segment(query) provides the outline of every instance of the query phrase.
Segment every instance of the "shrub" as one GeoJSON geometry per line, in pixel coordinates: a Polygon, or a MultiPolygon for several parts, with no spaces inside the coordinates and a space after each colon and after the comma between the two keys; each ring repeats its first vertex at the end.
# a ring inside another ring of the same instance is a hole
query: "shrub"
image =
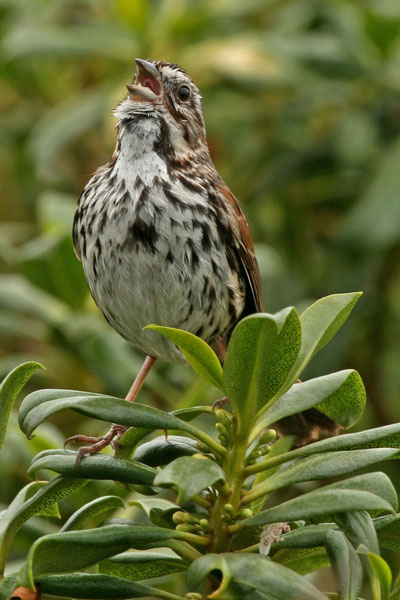
{"type": "MultiPolygon", "coordinates": [[[[295,448],[295,435],[277,438],[272,424],[286,417],[314,407],[347,429],[361,417],[365,402],[365,390],[357,372],[349,369],[302,382],[298,379],[313,356],[333,337],[350,313],[360,293],[332,295],[315,302],[301,316],[291,307],[274,314],[256,314],[242,320],[233,332],[223,370],[211,347],[188,332],[155,326],[149,326],[176,343],[198,375],[219,388],[231,403],[221,407],[197,406],[168,413],[139,403],[130,404],[119,398],[79,391],[49,389],[36,391],[25,397],[19,411],[19,427],[29,437],[38,425],[53,414],[68,407],[92,418],[130,425],[114,455],[98,454],[83,458],[77,469],[76,452],[61,449],[41,451],[34,459],[27,474],[35,478],[43,468],[59,474],[48,481],[34,481],[23,488],[0,517],[0,564],[2,574],[13,539],[19,528],[34,515],[56,516],[55,506],[63,498],[78,491],[93,480],[110,480],[131,490],[126,502],[117,494],[93,498],[70,516],[57,533],[42,535],[33,543],[20,570],[1,580],[0,600],[24,595],[26,588],[65,598],[141,598],[149,596],[174,600],[211,598],[226,599],[324,599],[330,590],[320,591],[304,575],[330,565],[335,571],[338,599],[358,599],[364,583],[374,599],[397,597],[396,583],[390,597],[391,571],[378,552],[381,547],[399,551],[397,496],[388,476],[380,472],[354,474],[376,462],[396,457],[400,443],[400,424],[346,434],[295,448]],[[215,422],[217,439],[191,422],[201,415],[215,422]],[[186,572],[186,592],[168,584],[179,572],[186,572]],[[128,519],[132,505],[139,507],[147,521],[128,519]],[[329,480],[328,484],[312,488],[296,485],[319,480],[329,480]],[[292,496],[282,501],[282,489],[292,496]],[[165,430],[163,435],[151,438],[157,430],[165,430]]],[[[39,364],[24,363],[9,374],[0,388],[1,415],[0,442],[3,438],[14,399],[39,364]]]]}

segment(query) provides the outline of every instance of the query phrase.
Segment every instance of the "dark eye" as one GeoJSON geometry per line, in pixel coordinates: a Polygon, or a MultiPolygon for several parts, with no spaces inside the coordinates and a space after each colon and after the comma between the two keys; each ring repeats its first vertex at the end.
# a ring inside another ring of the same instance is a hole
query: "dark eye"
{"type": "Polygon", "coordinates": [[[188,100],[191,94],[190,88],[186,85],[183,85],[179,87],[178,92],[178,96],[181,101],[185,101],[188,100]]]}

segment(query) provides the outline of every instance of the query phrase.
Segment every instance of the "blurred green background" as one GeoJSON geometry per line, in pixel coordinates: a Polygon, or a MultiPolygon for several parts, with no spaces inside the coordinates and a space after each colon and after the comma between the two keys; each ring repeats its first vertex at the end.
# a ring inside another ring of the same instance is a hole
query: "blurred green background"
{"type": "MultiPolygon", "coordinates": [[[[115,141],[113,108],[124,96],[126,83],[132,79],[135,57],[162,59],[182,65],[201,89],[210,148],[218,170],[243,206],[254,237],[263,280],[266,310],[272,312],[294,303],[300,310],[316,298],[335,292],[362,290],[366,293],[343,330],[313,362],[306,376],[314,376],[349,367],[359,369],[368,391],[368,409],[360,427],[382,425],[400,419],[400,4],[396,0],[50,0],[0,0],[1,29],[0,132],[1,203],[0,208],[0,377],[23,360],[39,360],[47,369],[34,377],[31,386],[83,389],[124,396],[143,358],[110,329],[90,299],[80,265],[73,253],[70,231],[76,200],[91,173],[111,156],[115,141]]],[[[6,504],[27,479],[25,471],[33,452],[62,443],[66,436],[77,432],[102,433],[104,425],[63,412],[31,442],[24,441],[13,419],[2,459],[0,503],[6,504]]],[[[196,379],[189,369],[160,363],[150,376],[140,400],[164,408],[214,401],[217,392],[196,379]]]]}

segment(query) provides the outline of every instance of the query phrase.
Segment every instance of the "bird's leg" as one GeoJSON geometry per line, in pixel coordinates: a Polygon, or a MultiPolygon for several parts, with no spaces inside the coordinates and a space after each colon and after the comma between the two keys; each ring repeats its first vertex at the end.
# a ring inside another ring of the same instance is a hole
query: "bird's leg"
{"type": "Polygon", "coordinates": [[[227,350],[225,343],[222,337],[220,336],[219,336],[215,338],[214,343],[215,349],[219,359],[222,364],[223,365],[225,361],[227,350]]]}
{"type": "MultiPolygon", "coordinates": [[[[129,426],[121,425],[113,423],[108,431],[104,436],[98,437],[87,436],[79,434],[70,437],[64,442],[64,447],[71,442],[77,442],[90,443],[91,445],[81,447],[78,451],[76,466],[78,467],[81,459],[84,455],[98,452],[107,446],[111,444],[114,449],[117,447],[118,441],[129,426]]],[[[130,402],[134,401],[143,385],[148,374],[154,364],[156,358],[152,356],[146,356],[144,361],[125,399],[130,402]]]]}

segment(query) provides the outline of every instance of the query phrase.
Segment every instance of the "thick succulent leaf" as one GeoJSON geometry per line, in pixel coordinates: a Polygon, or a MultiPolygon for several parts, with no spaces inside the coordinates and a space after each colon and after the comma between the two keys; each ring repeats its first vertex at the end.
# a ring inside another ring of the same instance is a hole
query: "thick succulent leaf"
{"type": "Polygon", "coordinates": [[[181,508],[179,506],[167,500],[158,497],[154,498],[141,498],[132,500],[129,504],[131,505],[140,507],[146,514],[152,523],[157,526],[175,529],[175,525],[172,520],[172,514],[181,508]]]}
{"type": "Polygon", "coordinates": [[[311,548],[321,546],[324,544],[325,535],[328,531],[337,530],[338,528],[334,523],[321,523],[317,525],[311,525],[300,527],[282,535],[281,541],[277,542],[271,546],[275,549],[288,548],[311,548]]]}
{"type": "Polygon", "coordinates": [[[110,525],[96,529],[72,531],[44,536],[38,539],[30,548],[26,563],[19,573],[18,584],[33,589],[33,584],[36,577],[45,574],[70,572],[88,567],[97,563],[102,560],[121,553],[131,548],[142,549],[162,546],[166,540],[175,539],[185,539],[185,533],[168,529],[150,526],[110,525]]]}
{"type": "Polygon", "coordinates": [[[83,506],[71,515],[60,530],[60,532],[84,529],[90,524],[91,528],[96,526],[110,517],[119,509],[125,507],[124,501],[118,496],[102,496],[104,497],[97,498],[83,506]]]}
{"type": "Polygon", "coordinates": [[[77,466],[77,452],[65,450],[47,450],[38,454],[34,459],[27,473],[32,476],[42,469],[49,469],[67,477],[80,477],[88,479],[99,479],[103,480],[108,479],[127,483],[148,485],[152,485],[156,471],[150,467],[141,463],[116,458],[110,455],[98,453],[81,459],[78,469],[77,466]]]}
{"type": "Polygon", "coordinates": [[[194,406],[192,407],[182,408],[170,412],[170,414],[175,416],[179,418],[184,421],[188,422],[203,414],[207,414],[211,415],[215,417],[215,412],[211,406],[194,406]]]}
{"type": "Polygon", "coordinates": [[[367,552],[362,546],[358,551],[360,555],[366,555],[370,569],[370,576],[371,586],[373,590],[373,597],[382,600],[389,600],[390,596],[390,591],[392,580],[392,574],[389,566],[383,558],[377,554],[371,552],[367,552]]]}
{"type": "Polygon", "coordinates": [[[348,474],[380,461],[392,458],[399,453],[398,449],[384,448],[376,448],[372,449],[368,449],[348,451],[339,451],[320,454],[308,457],[291,464],[270,477],[246,493],[243,498],[243,504],[247,504],[264,495],[281,488],[301,482],[338,477],[348,474]]]}
{"type": "Polygon", "coordinates": [[[8,552],[16,533],[23,524],[33,516],[36,515],[49,506],[56,503],[63,498],[76,492],[87,484],[87,480],[80,479],[70,479],[58,477],[49,482],[36,492],[33,496],[26,499],[29,488],[36,483],[30,484],[21,490],[6,510],[1,513],[0,518],[0,573],[3,573],[4,567],[8,552]]]}
{"type": "Polygon", "coordinates": [[[164,436],[156,438],[139,446],[133,455],[133,459],[140,462],[153,467],[166,465],[181,456],[189,456],[198,453],[197,444],[195,440],[186,437],[169,435],[167,438],[164,436]]]}
{"type": "Polygon", "coordinates": [[[178,491],[178,503],[186,502],[203,490],[216,483],[225,481],[225,476],[223,470],[213,460],[200,456],[198,457],[182,457],[178,458],[169,464],[157,474],[154,483],[155,486],[168,487],[172,487],[178,491]]]}
{"type": "MultiPolygon", "coordinates": [[[[289,453],[269,458],[262,461],[262,465],[267,469],[271,468],[288,461],[304,457],[318,453],[342,450],[381,447],[400,448],[400,424],[394,424],[360,432],[342,435],[319,441],[297,449],[293,450],[289,453]]],[[[257,471],[259,467],[258,465],[253,465],[247,469],[249,473],[257,471]]]]}
{"type": "Polygon", "coordinates": [[[184,330],[168,327],[156,325],[150,325],[144,328],[159,332],[176,344],[184,355],[187,361],[196,373],[205,380],[221,390],[223,389],[222,380],[222,368],[219,360],[217,356],[210,346],[200,338],[184,330]]]}
{"type": "Polygon", "coordinates": [[[100,573],[116,576],[127,580],[134,581],[167,575],[168,574],[182,571],[187,569],[187,564],[179,557],[164,554],[149,552],[132,552],[119,555],[113,558],[101,561],[98,568],[100,573]]]}
{"type": "Polygon", "coordinates": [[[16,582],[17,576],[14,572],[14,574],[8,576],[0,580],[0,600],[10,600],[13,592],[17,586],[16,582]]]}
{"type": "Polygon", "coordinates": [[[156,409],[139,403],[129,403],[122,399],[110,396],[67,390],[41,390],[29,394],[22,402],[19,413],[19,422],[22,430],[28,437],[38,425],[51,415],[66,408],[71,408],[80,413],[93,418],[110,422],[116,422],[123,425],[135,426],[152,430],[157,429],[181,429],[186,430],[191,427],[178,418],[156,409]]]}
{"type": "Polygon", "coordinates": [[[330,562],[328,556],[324,547],[313,547],[308,549],[302,548],[284,548],[277,551],[273,556],[274,561],[287,567],[299,574],[304,575],[326,567],[330,567],[330,562]]]}
{"type": "Polygon", "coordinates": [[[241,600],[249,596],[251,592],[258,592],[258,597],[272,600],[279,598],[290,600],[327,600],[326,596],[304,578],[279,564],[273,562],[262,556],[244,553],[232,553],[228,554],[209,554],[199,558],[190,565],[187,575],[187,579],[189,588],[197,589],[209,574],[219,572],[221,578],[221,582],[217,590],[213,592],[212,597],[216,599],[227,600],[241,600]]]}
{"type": "Polygon", "coordinates": [[[257,424],[256,431],[260,430],[290,415],[296,414],[310,408],[315,407],[346,428],[352,426],[358,421],[364,410],[366,395],[362,381],[358,373],[353,370],[345,370],[295,384],[262,414],[257,424]]]}
{"type": "Polygon", "coordinates": [[[152,432],[152,430],[138,427],[135,426],[128,429],[122,436],[119,441],[115,454],[116,457],[126,459],[130,459],[135,449],[142,440],[143,439],[152,432]]]}
{"type": "Polygon", "coordinates": [[[339,595],[339,600],[357,600],[361,591],[363,580],[363,570],[361,561],[354,548],[343,534],[338,531],[331,530],[326,532],[324,543],[328,557],[334,570],[338,587],[339,595]]]}
{"type": "Polygon", "coordinates": [[[217,453],[222,454],[226,453],[226,449],[215,440],[198,428],[170,414],[137,402],[131,403],[119,398],[84,392],[67,390],[50,390],[37,391],[30,394],[23,400],[19,413],[19,424],[23,432],[29,437],[37,426],[51,415],[64,409],[70,408],[80,413],[93,418],[110,422],[114,422],[124,425],[141,428],[140,435],[144,435],[143,429],[150,431],[158,429],[168,430],[170,429],[184,431],[201,440],[217,453]]]}
{"type": "Polygon", "coordinates": [[[36,362],[26,362],[16,367],[5,377],[0,386],[0,450],[3,444],[8,422],[9,416],[17,396],[21,390],[33,374],[38,368],[44,369],[43,366],[36,362]]]}
{"type": "Polygon", "coordinates": [[[388,515],[374,519],[374,525],[378,538],[380,546],[396,552],[400,553],[400,513],[395,515],[388,515]]]}
{"type": "Polygon", "coordinates": [[[273,315],[269,314],[256,314],[245,318],[236,326],[229,343],[228,350],[224,366],[224,388],[226,394],[238,412],[244,427],[252,422],[256,413],[260,410],[279,393],[296,359],[301,344],[301,329],[298,314],[294,308],[289,307],[273,315]]]}
{"type": "Polygon", "coordinates": [[[172,509],[179,510],[179,506],[165,499],[156,497],[158,498],[135,498],[128,503],[131,505],[140,507],[146,514],[150,518],[153,510],[161,510],[163,511],[172,509]]]}
{"type": "Polygon", "coordinates": [[[307,519],[351,511],[369,510],[376,511],[394,512],[397,507],[397,497],[393,486],[388,477],[383,473],[369,473],[338,482],[299,496],[274,507],[270,508],[244,520],[243,524],[249,527],[284,521],[293,521],[301,519],[307,519]]]}
{"type": "Polygon", "coordinates": [[[368,512],[362,511],[364,512],[341,513],[333,516],[334,521],[336,522],[340,530],[344,532],[347,538],[356,550],[361,544],[369,551],[379,555],[379,545],[377,536],[373,521],[368,512]]]}
{"type": "Polygon", "coordinates": [[[356,303],[362,294],[361,292],[330,295],[315,302],[302,313],[300,317],[302,335],[301,342],[301,347],[296,360],[290,372],[286,382],[288,388],[298,378],[313,356],[329,342],[346,320],[350,314],[356,303]]]}
{"type": "Polygon", "coordinates": [[[37,582],[42,592],[47,595],[98,600],[117,600],[129,598],[135,598],[154,597],[169,600],[182,600],[182,597],[149,586],[104,574],[74,573],[73,574],[55,575],[51,575],[39,577],[37,582]]]}

